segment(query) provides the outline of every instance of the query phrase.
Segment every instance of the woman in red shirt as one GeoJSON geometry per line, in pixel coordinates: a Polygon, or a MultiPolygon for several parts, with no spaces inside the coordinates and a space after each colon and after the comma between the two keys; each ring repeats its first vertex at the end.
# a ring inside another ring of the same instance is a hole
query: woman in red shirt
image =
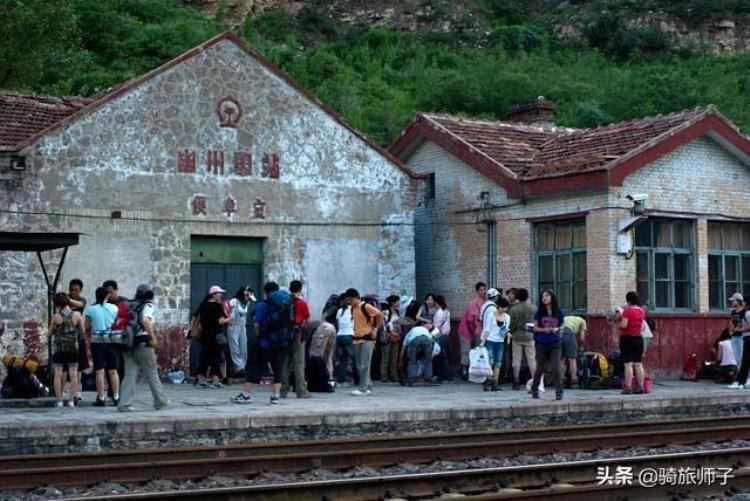
{"type": "Polygon", "coordinates": [[[631,291],[626,294],[627,306],[622,310],[619,321],[620,349],[622,360],[624,364],[624,377],[623,394],[629,394],[634,393],[643,394],[644,372],[642,361],[644,348],[642,334],[643,323],[645,319],[645,311],[639,306],[640,302],[636,292],[631,291]],[[631,388],[634,370],[637,385],[635,389],[631,388]]]}

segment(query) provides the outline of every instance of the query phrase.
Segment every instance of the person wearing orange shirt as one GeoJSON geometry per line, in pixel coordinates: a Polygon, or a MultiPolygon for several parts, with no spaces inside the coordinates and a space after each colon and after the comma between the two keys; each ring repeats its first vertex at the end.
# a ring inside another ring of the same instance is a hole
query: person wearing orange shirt
{"type": "Polygon", "coordinates": [[[370,376],[372,354],[374,350],[376,334],[384,320],[383,315],[377,308],[362,301],[359,293],[356,289],[350,288],[345,293],[345,303],[351,306],[354,334],[353,341],[355,352],[355,362],[359,377],[359,387],[350,393],[355,396],[365,396],[371,393],[372,384],[370,376]]]}

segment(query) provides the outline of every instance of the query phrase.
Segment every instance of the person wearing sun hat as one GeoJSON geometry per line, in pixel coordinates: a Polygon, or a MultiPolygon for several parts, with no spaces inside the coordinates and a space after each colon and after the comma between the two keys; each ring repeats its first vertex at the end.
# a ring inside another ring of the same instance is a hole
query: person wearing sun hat
{"type": "Polygon", "coordinates": [[[197,313],[200,320],[201,330],[200,342],[201,346],[200,362],[197,373],[198,381],[197,386],[201,388],[222,388],[223,384],[219,381],[219,377],[223,363],[223,352],[218,340],[218,335],[223,332],[224,328],[231,320],[231,316],[227,314],[222,303],[222,296],[226,290],[215,284],[209,290],[207,295],[199,307],[197,313]],[[213,381],[212,385],[206,380],[210,369],[213,381]]]}

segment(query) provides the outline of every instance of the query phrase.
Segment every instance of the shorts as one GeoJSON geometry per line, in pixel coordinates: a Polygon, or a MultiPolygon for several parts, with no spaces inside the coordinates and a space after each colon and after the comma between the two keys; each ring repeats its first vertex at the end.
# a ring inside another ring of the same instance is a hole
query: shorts
{"type": "Polygon", "coordinates": [[[54,366],[62,367],[65,370],[67,370],[67,365],[71,365],[75,364],[75,368],[77,369],[77,367],[79,356],[77,352],[73,354],[70,353],[66,354],[53,354],[51,359],[53,367],[54,366]]]}
{"type": "Polygon", "coordinates": [[[571,330],[566,328],[562,330],[561,343],[561,350],[563,358],[572,359],[577,358],[578,352],[578,347],[575,334],[571,330]]]}
{"type": "Polygon", "coordinates": [[[621,359],[623,363],[641,363],[642,361],[644,348],[643,339],[641,336],[620,336],[620,345],[621,359]]]}
{"type": "Polygon", "coordinates": [[[500,368],[502,364],[504,352],[505,344],[504,342],[485,341],[485,347],[488,351],[489,357],[489,361],[490,365],[494,368],[500,368]]]}
{"type": "Polygon", "coordinates": [[[530,367],[535,365],[536,354],[535,345],[533,340],[525,341],[520,341],[513,339],[511,344],[512,352],[512,367],[517,368],[521,368],[522,357],[525,352],[527,363],[530,367]]]}
{"type": "Polygon", "coordinates": [[[111,345],[100,343],[92,343],[91,348],[94,367],[94,371],[107,370],[117,370],[119,365],[119,354],[111,345]]]}

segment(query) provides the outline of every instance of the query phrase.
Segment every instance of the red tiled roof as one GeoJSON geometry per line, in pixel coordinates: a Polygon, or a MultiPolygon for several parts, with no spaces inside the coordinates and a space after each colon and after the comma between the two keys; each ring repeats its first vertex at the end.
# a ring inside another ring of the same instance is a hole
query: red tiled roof
{"type": "Polygon", "coordinates": [[[423,116],[461,139],[500,164],[504,166],[521,178],[534,165],[534,157],[541,145],[555,137],[556,132],[552,129],[535,126],[467,119],[447,115],[431,114],[424,114],[423,116]]]}
{"type": "Polygon", "coordinates": [[[712,108],[697,108],[667,115],[650,117],[589,129],[584,129],[556,135],[540,146],[532,166],[526,174],[526,178],[534,178],[556,176],[602,169],[609,163],[646,144],[665,133],[691,122],[707,113],[712,108]]]}
{"type": "Polygon", "coordinates": [[[3,91],[0,94],[0,151],[12,151],[14,146],[28,138],[65,118],[91,103],[93,99],[77,97],[67,97],[59,98],[43,96],[27,95],[3,91]]]}

